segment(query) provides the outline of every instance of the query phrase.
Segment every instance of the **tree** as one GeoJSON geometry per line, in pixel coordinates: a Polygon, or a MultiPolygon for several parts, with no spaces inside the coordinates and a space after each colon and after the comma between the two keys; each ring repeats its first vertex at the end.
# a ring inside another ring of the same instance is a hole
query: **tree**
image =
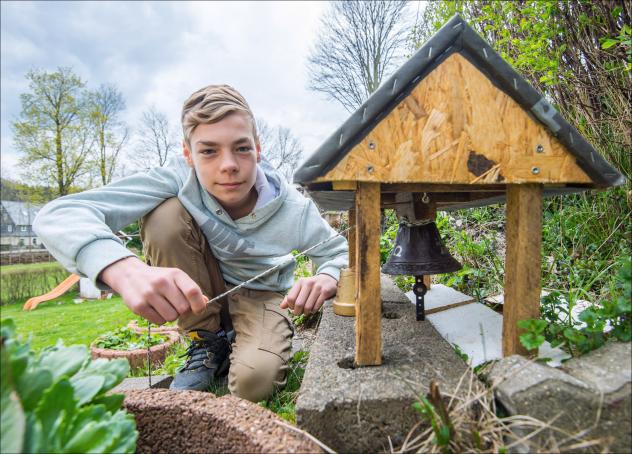
{"type": "Polygon", "coordinates": [[[178,146],[178,142],[166,115],[153,106],[143,112],[138,133],[138,140],[134,153],[130,156],[130,160],[140,169],[145,170],[157,166],[161,167],[165,165],[168,159],[176,150],[178,146]]]}
{"type": "Polygon", "coordinates": [[[298,138],[293,134],[289,128],[281,126],[271,127],[262,119],[258,118],[256,121],[257,132],[262,150],[262,155],[271,165],[274,169],[289,181],[291,181],[292,176],[302,157],[303,148],[298,138]]]}
{"type": "Polygon", "coordinates": [[[325,94],[331,99],[339,101],[350,113],[359,107],[380,85],[384,77],[395,64],[399,52],[405,42],[403,19],[406,8],[406,0],[394,1],[355,1],[333,2],[321,22],[322,29],[314,49],[309,56],[308,70],[310,79],[309,88],[325,94]]]}
{"type": "Polygon", "coordinates": [[[87,106],[89,118],[96,144],[95,162],[101,182],[104,186],[111,181],[116,167],[119,154],[128,137],[128,129],[120,119],[120,114],[125,108],[125,102],[121,93],[114,85],[102,84],[98,89],[88,94],[87,106]]]}
{"type": "Polygon", "coordinates": [[[14,140],[17,150],[23,153],[20,163],[24,170],[22,175],[40,184],[46,182],[55,186],[58,197],[68,194],[71,188],[87,171],[86,161],[93,143],[84,110],[83,97],[84,82],[68,68],[59,68],[56,72],[50,73],[40,70],[29,71],[26,75],[29,85],[29,92],[20,95],[22,109],[19,119],[12,124],[14,132],[14,140]]]}

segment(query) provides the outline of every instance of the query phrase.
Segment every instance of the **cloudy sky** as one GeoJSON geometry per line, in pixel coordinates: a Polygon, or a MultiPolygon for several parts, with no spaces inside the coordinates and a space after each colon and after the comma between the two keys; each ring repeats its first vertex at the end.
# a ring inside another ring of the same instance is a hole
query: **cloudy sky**
{"type": "Polygon", "coordinates": [[[124,118],[132,127],[137,124],[141,113],[151,105],[168,114],[171,122],[177,125],[182,101],[197,88],[212,83],[229,83],[242,92],[257,115],[272,125],[288,126],[300,140],[308,154],[327,138],[348,115],[342,107],[307,89],[306,59],[316,39],[320,16],[327,8],[326,2],[176,2],[2,2],[1,6],[1,137],[2,177],[19,178],[18,155],[14,147],[10,125],[20,114],[19,94],[29,89],[24,76],[29,69],[36,68],[52,71],[61,66],[70,66],[93,89],[104,83],[113,83],[121,90],[128,106],[124,118]]]}

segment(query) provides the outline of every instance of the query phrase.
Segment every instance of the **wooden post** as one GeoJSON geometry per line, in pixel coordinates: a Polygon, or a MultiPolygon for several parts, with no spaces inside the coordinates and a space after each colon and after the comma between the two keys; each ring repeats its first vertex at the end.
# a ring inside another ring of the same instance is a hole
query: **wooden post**
{"type": "Polygon", "coordinates": [[[350,209],[348,213],[348,224],[350,229],[348,235],[349,258],[348,261],[349,268],[355,269],[356,263],[356,225],[356,209],[350,209]]]}
{"type": "Polygon", "coordinates": [[[508,356],[516,353],[526,355],[527,351],[520,343],[519,339],[520,331],[517,326],[517,321],[525,319],[540,318],[541,268],[541,228],[542,206],[542,185],[536,184],[507,185],[506,233],[505,288],[503,315],[503,355],[508,356]]]}
{"type": "Polygon", "coordinates": [[[380,184],[359,182],[356,194],[356,265],[357,299],[355,328],[356,334],[356,347],[355,362],[358,366],[381,365],[381,306],[380,283],[380,252],[379,248],[380,228],[380,184]]]}

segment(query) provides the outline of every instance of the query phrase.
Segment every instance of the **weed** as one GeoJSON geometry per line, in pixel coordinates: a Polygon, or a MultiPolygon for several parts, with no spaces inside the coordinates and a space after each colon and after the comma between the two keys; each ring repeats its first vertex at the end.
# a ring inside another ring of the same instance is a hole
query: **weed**
{"type": "Polygon", "coordinates": [[[258,403],[263,407],[269,409],[284,419],[292,423],[296,423],[295,405],[299,389],[302,382],[309,354],[307,351],[297,351],[290,360],[286,386],[282,390],[278,390],[268,399],[258,403]]]}
{"type": "Polygon", "coordinates": [[[630,258],[623,258],[618,262],[620,269],[617,277],[610,285],[610,298],[605,300],[599,305],[595,304],[583,310],[576,319],[573,315],[574,298],[556,291],[542,298],[541,309],[542,319],[520,320],[517,326],[525,331],[520,337],[521,344],[528,350],[535,350],[546,341],[550,342],[553,347],[559,346],[574,356],[579,356],[600,347],[610,338],[629,343],[632,337],[632,268],[630,258]]]}

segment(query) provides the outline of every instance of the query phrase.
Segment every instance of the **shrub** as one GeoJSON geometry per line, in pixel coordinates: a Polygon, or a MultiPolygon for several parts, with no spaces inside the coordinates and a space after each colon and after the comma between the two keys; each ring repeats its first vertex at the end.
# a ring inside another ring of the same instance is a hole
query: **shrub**
{"type": "Polygon", "coordinates": [[[48,292],[68,277],[68,272],[55,262],[54,264],[37,264],[40,266],[30,266],[2,267],[0,274],[0,304],[5,304],[14,302],[23,301],[31,297],[40,295],[48,292]]]}
{"type": "Polygon", "coordinates": [[[91,360],[87,348],[81,345],[65,346],[60,341],[56,346],[45,349],[38,355],[32,352],[29,345],[22,343],[15,338],[15,327],[11,318],[1,321],[1,368],[2,432],[0,452],[27,452],[31,453],[54,452],[134,452],[138,434],[133,417],[120,409],[124,395],[106,394],[127,375],[129,368],[126,360],[91,360]]]}

